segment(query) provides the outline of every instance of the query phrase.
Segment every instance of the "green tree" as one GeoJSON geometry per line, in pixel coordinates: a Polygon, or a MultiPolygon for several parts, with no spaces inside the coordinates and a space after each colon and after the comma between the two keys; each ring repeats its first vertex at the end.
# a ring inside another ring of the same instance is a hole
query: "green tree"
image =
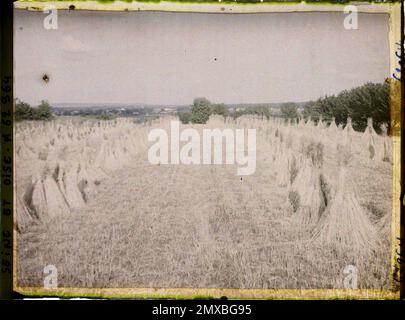
{"type": "Polygon", "coordinates": [[[267,120],[268,119],[269,119],[271,115],[270,108],[265,106],[257,106],[247,109],[247,113],[252,114],[254,114],[258,116],[262,116],[261,117],[263,120],[265,116],[267,120]]]}
{"type": "Polygon", "coordinates": [[[193,104],[191,111],[192,116],[191,117],[191,121],[192,123],[205,124],[208,120],[210,116],[211,112],[211,102],[205,98],[195,98],[193,104]]]}
{"type": "Polygon", "coordinates": [[[29,104],[21,101],[17,99],[16,101],[15,108],[15,117],[17,121],[26,120],[33,120],[35,111],[29,104]]]}
{"type": "Polygon", "coordinates": [[[233,118],[236,119],[239,117],[245,115],[243,114],[247,114],[246,110],[237,110],[233,112],[232,115],[233,118]]]}
{"type": "Polygon", "coordinates": [[[192,116],[191,112],[179,112],[178,115],[179,119],[183,124],[187,124],[191,122],[192,116]]]}
{"type": "Polygon", "coordinates": [[[294,103],[288,102],[290,103],[285,103],[281,105],[280,111],[281,111],[283,117],[288,118],[298,118],[298,109],[296,104],[294,103]]]}
{"type": "Polygon", "coordinates": [[[225,104],[221,103],[222,104],[212,104],[211,109],[211,114],[215,114],[224,116],[225,117],[229,116],[227,115],[229,114],[228,109],[225,104]]]}
{"type": "Polygon", "coordinates": [[[385,82],[383,83],[367,83],[359,87],[354,88],[350,90],[344,90],[337,95],[327,96],[321,98],[314,102],[307,103],[304,107],[304,116],[318,119],[321,115],[324,119],[329,120],[335,116],[336,123],[345,125],[348,117],[352,117],[352,124],[354,129],[358,131],[363,131],[367,125],[367,118],[373,118],[374,129],[379,133],[381,124],[385,123],[390,124],[389,95],[389,84],[385,82]]]}
{"type": "Polygon", "coordinates": [[[43,100],[40,105],[36,107],[32,107],[27,103],[16,99],[15,108],[15,117],[17,121],[26,120],[49,120],[53,119],[53,115],[50,106],[48,102],[43,100]]]}
{"type": "Polygon", "coordinates": [[[40,105],[37,107],[36,112],[36,118],[39,120],[49,120],[53,118],[53,114],[52,113],[51,108],[48,102],[44,100],[42,100],[40,105]]]}

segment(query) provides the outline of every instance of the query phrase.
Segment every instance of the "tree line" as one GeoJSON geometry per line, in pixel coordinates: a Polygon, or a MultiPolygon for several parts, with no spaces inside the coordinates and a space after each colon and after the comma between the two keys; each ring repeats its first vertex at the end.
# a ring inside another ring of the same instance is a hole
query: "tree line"
{"type": "MultiPolygon", "coordinates": [[[[311,101],[305,104],[302,113],[299,112],[297,103],[289,102],[281,104],[279,116],[286,118],[298,120],[301,117],[310,118],[316,122],[322,118],[322,121],[331,122],[333,118],[338,126],[340,124],[345,125],[349,116],[352,120],[352,126],[357,131],[364,131],[367,126],[367,119],[372,117],[374,128],[379,133],[383,124],[390,124],[389,91],[390,86],[387,80],[383,83],[367,83],[363,85],[349,90],[345,90],[336,95],[331,95],[322,97],[315,101],[311,101]]],[[[211,115],[220,115],[224,117],[231,117],[235,119],[246,114],[250,114],[269,119],[272,114],[270,105],[261,105],[251,106],[244,108],[229,108],[223,103],[213,103],[205,98],[195,98],[191,107],[191,112],[179,112],[178,115],[181,122],[185,124],[190,123],[202,124],[206,123],[211,115]]],[[[15,117],[17,121],[24,120],[50,120],[54,118],[51,108],[48,102],[43,99],[38,106],[33,107],[27,103],[17,99],[15,106],[15,117]]]]}
{"type": "Polygon", "coordinates": [[[211,103],[208,99],[204,98],[195,98],[191,107],[191,112],[178,112],[178,116],[180,120],[183,124],[191,123],[202,124],[206,123],[211,115],[219,115],[225,117],[231,117],[235,119],[243,115],[248,114],[254,114],[269,119],[271,114],[271,110],[269,106],[263,106],[259,105],[255,106],[251,106],[247,108],[243,108],[231,110],[223,103],[211,103]]]}
{"type": "Polygon", "coordinates": [[[325,96],[315,101],[308,102],[304,107],[303,114],[305,118],[310,118],[317,121],[321,118],[329,122],[334,118],[337,125],[341,124],[345,125],[349,116],[352,120],[352,126],[357,131],[364,131],[367,126],[367,119],[372,117],[374,128],[377,132],[380,132],[382,123],[390,124],[389,91],[389,84],[386,80],[384,83],[367,83],[361,86],[349,90],[345,90],[336,95],[325,96]]]}
{"type": "Polygon", "coordinates": [[[47,101],[43,100],[41,102],[38,106],[34,107],[27,103],[17,99],[15,105],[15,117],[16,121],[27,120],[41,120],[45,121],[53,119],[54,117],[52,113],[50,105],[47,101]]]}
{"type": "Polygon", "coordinates": [[[272,116],[277,116],[288,119],[294,119],[297,121],[301,118],[311,119],[317,122],[321,119],[329,124],[334,119],[337,125],[346,125],[349,116],[352,120],[352,126],[357,131],[364,131],[367,126],[367,119],[372,117],[374,129],[379,133],[383,124],[390,124],[389,89],[389,81],[381,83],[372,83],[370,82],[355,88],[343,91],[335,95],[324,96],[315,101],[307,102],[303,107],[302,113],[298,110],[298,104],[291,102],[287,102],[280,105],[280,112],[277,114],[272,114],[270,106],[266,106],[260,105],[237,109],[228,108],[225,104],[218,104],[212,103],[205,98],[195,98],[190,112],[185,112],[177,113],[182,123],[206,123],[210,116],[213,114],[236,118],[246,114],[253,114],[268,119],[272,116]]]}

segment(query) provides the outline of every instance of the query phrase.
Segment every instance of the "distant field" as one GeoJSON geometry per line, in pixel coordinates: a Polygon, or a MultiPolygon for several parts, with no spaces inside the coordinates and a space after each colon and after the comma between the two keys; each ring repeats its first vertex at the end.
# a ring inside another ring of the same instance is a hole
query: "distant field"
{"type": "Polygon", "coordinates": [[[158,127],[168,128],[170,121],[167,117],[137,125],[131,118],[110,121],[59,119],[49,122],[22,122],[17,124],[16,149],[17,213],[17,285],[43,287],[43,270],[46,265],[55,265],[58,270],[58,286],[63,287],[170,287],[230,288],[343,288],[344,268],[353,264],[358,270],[358,288],[386,289],[390,288],[390,241],[392,189],[392,143],[389,137],[378,135],[369,126],[365,133],[356,132],[349,125],[344,129],[331,125],[307,123],[292,124],[276,119],[264,120],[245,116],[234,120],[211,117],[206,128],[255,128],[257,132],[257,171],[251,176],[237,176],[234,165],[151,165],[147,160],[149,130],[158,127]]]}

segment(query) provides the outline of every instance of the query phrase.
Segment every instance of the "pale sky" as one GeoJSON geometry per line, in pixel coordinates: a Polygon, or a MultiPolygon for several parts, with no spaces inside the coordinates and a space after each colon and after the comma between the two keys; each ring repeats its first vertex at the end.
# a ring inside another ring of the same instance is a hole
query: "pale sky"
{"type": "Polygon", "coordinates": [[[43,26],[44,13],[15,10],[15,76],[16,98],[34,104],[44,99],[52,103],[72,102],[77,103],[108,103],[191,104],[194,97],[205,97],[214,102],[235,103],[256,103],[312,100],[327,94],[332,94],[369,82],[382,82],[389,73],[388,14],[359,14],[359,30],[346,30],[343,25],[344,13],[240,14],[240,15],[183,13],[58,11],[58,30],[46,30],[43,26]],[[50,80],[47,84],[41,79],[44,73],[49,75],[50,80]]]}

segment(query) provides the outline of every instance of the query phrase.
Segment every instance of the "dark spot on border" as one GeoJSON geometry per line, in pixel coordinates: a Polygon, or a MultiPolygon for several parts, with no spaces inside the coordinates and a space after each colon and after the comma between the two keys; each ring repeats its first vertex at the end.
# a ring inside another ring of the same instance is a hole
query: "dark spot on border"
{"type": "Polygon", "coordinates": [[[69,10],[75,10],[75,5],[70,5],[69,8],[69,10]]]}

